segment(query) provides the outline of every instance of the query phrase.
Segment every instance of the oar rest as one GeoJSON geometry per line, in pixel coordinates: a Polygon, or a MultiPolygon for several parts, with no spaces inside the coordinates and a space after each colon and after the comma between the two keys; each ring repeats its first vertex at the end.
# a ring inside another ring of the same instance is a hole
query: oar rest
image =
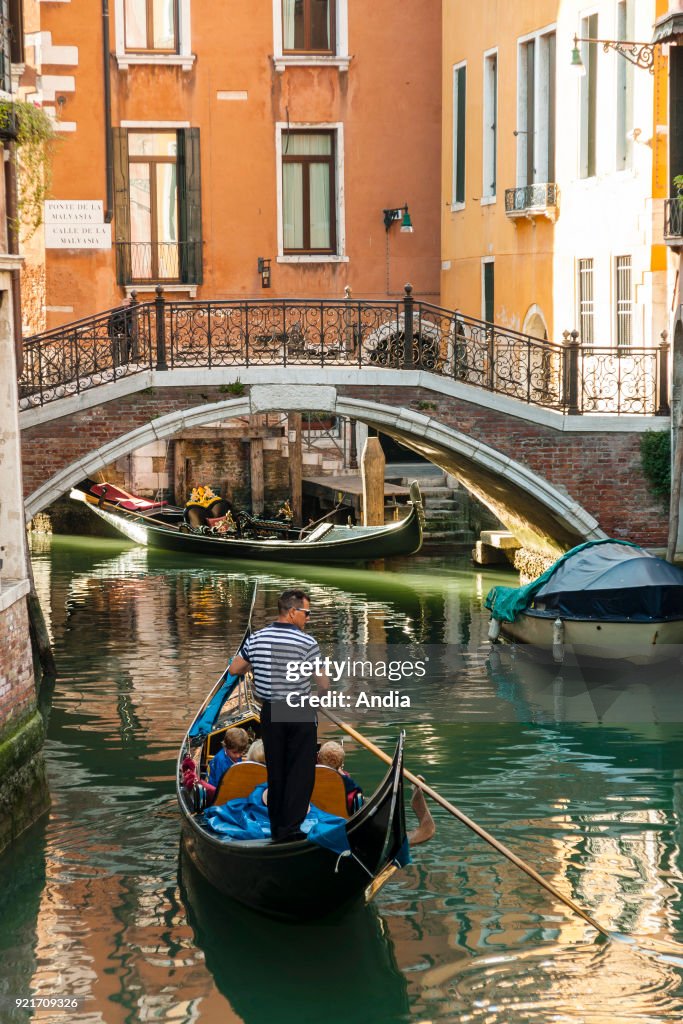
{"type": "Polygon", "coordinates": [[[315,780],[310,802],[320,809],[337,816],[345,818],[349,817],[347,808],[346,793],[344,783],[338,772],[331,768],[323,765],[317,765],[315,769],[315,780]]]}
{"type": "Polygon", "coordinates": [[[221,781],[213,805],[225,804],[231,800],[248,797],[255,787],[267,781],[267,771],[265,766],[257,762],[245,761],[234,765],[226,772],[221,781]]]}

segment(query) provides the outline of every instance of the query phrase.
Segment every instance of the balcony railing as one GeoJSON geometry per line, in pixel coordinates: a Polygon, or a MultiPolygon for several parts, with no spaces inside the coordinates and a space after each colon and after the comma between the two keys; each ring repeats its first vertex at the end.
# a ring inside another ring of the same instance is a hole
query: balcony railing
{"type": "Polygon", "coordinates": [[[505,190],[505,211],[507,216],[513,218],[522,217],[545,216],[554,221],[558,210],[558,186],[554,183],[536,183],[530,185],[505,190]]]}
{"type": "Polygon", "coordinates": [[[115,241],[118,283],[123,285],[176,283],[194,285],[202,283],[202,241],[180,242],[127,242],[115,241]]]}
{"type": "Polygon", "coordinates": [[[553,343],[414,299],[408,285],[403,300],[350,300],[311,299],[166,301],[161,288],[155,301],[131,304],[27,339],[24,344],[24,370],[20,383],[20,408],[29,409],[147,370],[242,368],[266,365],[368,369],[368,382],[379,383],[378,370],[419,370],[472,387],[571,415],[586,413],[660,415],[669,414],[668,369],[669,347],[598,347],[583,349],[575,333],[564,343],[553,343]]]}
{"type": "Polygon", "coordinates": [[[664,206],[664,239],[667,244],[674,245],[683,246],[683,196],[667,199],[666,198],[664,206]]]}

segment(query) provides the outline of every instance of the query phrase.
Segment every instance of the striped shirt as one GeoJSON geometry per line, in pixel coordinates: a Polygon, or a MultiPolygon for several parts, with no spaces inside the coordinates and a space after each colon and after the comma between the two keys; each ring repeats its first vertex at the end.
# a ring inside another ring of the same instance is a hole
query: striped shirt
{"type": "Polygon", "coordinates": [[[285,700],[289,693],[310,694],[312,673],[301,671],[302,662],[310,662],[320,658],[320,650],[317,641],[292,624],[277,621],[248,636],[240,654],[252,665],[254,673],[254,687],[256,695],[261,699],[270,701],[285,700]]]}

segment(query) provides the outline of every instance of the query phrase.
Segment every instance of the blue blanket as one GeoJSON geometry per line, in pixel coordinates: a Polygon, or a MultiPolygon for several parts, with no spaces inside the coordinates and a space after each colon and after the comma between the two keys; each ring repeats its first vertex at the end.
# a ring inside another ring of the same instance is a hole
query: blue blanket
{"type": "MultiPolygon", "coordinates": [[[[267,807],[263,804],[262,795],[268,784],[264,783],[255,788],[247,798],[232,800],[223,805],[207,808],[202,817],[209,829],[225,840],[270,839],[270,828],[267,807]]],[[[328,813],[311,805],[307,816],[301,826],[308,840],[339,854],[348,853],[350,849],[346,829],[345,819],[328,813]]]]}

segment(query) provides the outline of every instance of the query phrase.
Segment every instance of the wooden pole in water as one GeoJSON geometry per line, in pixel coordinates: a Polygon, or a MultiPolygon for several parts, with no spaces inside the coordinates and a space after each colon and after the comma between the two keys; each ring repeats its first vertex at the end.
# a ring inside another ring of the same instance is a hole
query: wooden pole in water
{"type": "MultiPolygon", "coordinates": [[[[569,897],[564,895],[534,869],[461,811],[415,774],[404,768],[403,773],[405,777],[447,811],[524,872],[557,899],[567,906],[605,937],[611,938],[610,933],[569,897]]],[[[354,728],[341,720],[327,709],[318,709],[332,722],[380,759],[390,765],[393,759],[354,728]]]]}
{"type": "MultiPolygon", "coordinates": [[[[251,436],[249,442],[251,499],[252,513],[256,515],[262,515],[264,510],[265,489],[264,474],[264,454],[263,437],[251,436]]],[[[250,418],[250,427],[260,427],[263,423],[263,415],[257,414],[250,418]]]]}
{"type": "Polygon", "coordinates": [[[187,490],[186,470],[185,447],[182,439],[177,439],[173,441],[173,491],[175,504],[181,508],[185,506],[188,497],[187,490]]]}
{"type": "Polygon", "coordinates": [[[673,563],[675,557],[679,528],[680,507],[681,499],[681,480],[683,473],[683,405],[679,414],[678,423],[672,439],[674,443],[674,456],[672,470],[668,542],[666,560],[673,563]]]}
{"type": "Polygon", "coordinates": [[[297,525],[301,525],[303,513],[302,508],[302,438],[301,434],[302,422],[302,414],[298,412],[293,412],[288,415],[289,447],[289,466],[291,497],[291,506],[293,514],[293,522],[297,525]]]}
{"type": "Polygon", "coordinates": [[[364,526],[373,526],[384,525],[384,489],[385,457],[378,437],[367,437],[361,459],[362,495],[363,506],[362,511],[362,521],[364,526]]]}

